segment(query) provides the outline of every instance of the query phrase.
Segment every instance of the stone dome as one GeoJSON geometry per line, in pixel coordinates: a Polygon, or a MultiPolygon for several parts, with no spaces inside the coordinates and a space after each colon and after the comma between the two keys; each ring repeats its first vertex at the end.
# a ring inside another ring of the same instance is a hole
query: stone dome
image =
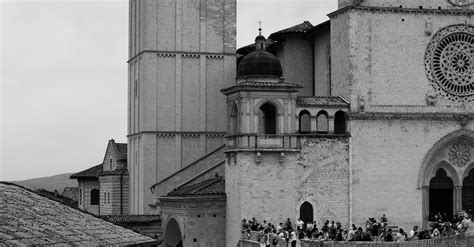
{"type": "Polygon", "coordinates": [[[237,77],[275,77],[279,78],[282,77],[282,68],[280,62],[277,57],[270,53],[264,50],[257,50],[250,53],[243,58],[240,63],[238,67],[237,73],[237,77]]]}

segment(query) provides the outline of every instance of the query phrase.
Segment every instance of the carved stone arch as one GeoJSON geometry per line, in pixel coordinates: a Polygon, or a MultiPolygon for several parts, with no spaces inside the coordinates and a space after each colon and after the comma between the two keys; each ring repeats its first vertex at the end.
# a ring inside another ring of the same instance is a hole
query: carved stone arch
{"type": "Polygon", "coordinates": [[[254,107],[254,113],[257,114],[258,114],[259,111],[261,106],[267,103],[269,103],[273,105],[276,108],[278,116],[280,116],[284,114],[284,108],[282,104],[278,101],[274,99],[270,99],[266,98],[268,99],[263,99],[258,102],[254,107]]]}
{"type": "Polygon", "coordinates": [[[300,210],[304,203],[308,203],[312,206],[313,212],[313,220],[318,220],[316,219],[317,211],[317,205],[316,201],[315,201],[310,198],[303,198],[299,199],[296,206],[297,218],[300,218],[300,210]]]}
{"type": "MultiPolygon", "coordinates": [[[[460,129],[449,134],[445,136],[435,143],[425,156],[423,160],[418,174],[417,185],[418,189],[421,189],[425,185],[429,184],[429,180],[426,182],[429,172],[434,167],[433,160],[439,157],[441,151],[448,147],[450,145],[457,142],[464,140],[474,144],[474,131],[466,129],[460,129]]],[[[438,163],[434,164],[438,166],[438,163]]],[[[460,183],[456,184],[460,186],[460,183]]],[[[450,165],[453,170],[454,168],[450,165]]],[[[457,181],[459,182],[459,177],[457,181]]]]}
{"type": "Polygon", "coordinates": [[[442,161],[437,164],[433,166],[431,166],[427,172],[423,182],[422,186],[430,186],[430,182],[432,178],[436,177],[437,173],[439,169],[443,169],[447,173],[447,177],[449,177],[452,181],[454,186],[461,186],[461,182],[457,173],[453,166],[446,161],[442,161]]]}
{"type": "Polygon", "coordinates": [[[472,169],[474,169],[474,162],[470,163],[470,164],[466,166],[465,170],[464,170],[462,175],[460,179],[461,182],[464,183],[464,181],[468,176],[469,178],[469,174],[472,169]]]}
{"type": "Polygon", "coordinates": [[[235,135],[239,133],[240,131],[240,117],[241,113],[239,103],[238,105],[238,101],[232,101],[230,105],[228,111],[228,134],[233,135],[235,135]]]}

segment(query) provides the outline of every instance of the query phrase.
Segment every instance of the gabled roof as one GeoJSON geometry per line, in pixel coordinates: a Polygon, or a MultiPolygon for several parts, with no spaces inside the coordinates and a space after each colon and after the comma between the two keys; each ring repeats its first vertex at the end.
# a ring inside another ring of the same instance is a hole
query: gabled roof
{"type": "Polygon", "coordinates": [[[153,239],[148,237],[101,219],[93,215],[70,207],[37,194],[20,186],[9,183],[0,182],[0,246],[28,246],[33,245],[76,246],[108,246],[149,244],[157,242],[153,239]]]}
{"type": "Polygon", "coordinates": [[[62,196],[69,198],[76,201],[78,200],[79,190],[79,188],[77,187],[65,187],[62,193],[62,196]]]}
{"type": "Polygon", "coordinates": [[[279,31],[271,34],[269,37],[269,39],[276,40],[281,40],[283,35],[288,34],[293,34],[297,33],[304,34],[306,33],[313,28],[313,25],[308,21],[304,21],[304,22],[285,29],[279,31]]]}
{"type": "Polygon", "coordinates": [[[117,143],[113,142],[116,144],[119,160],[127,160],[127,143],[117,143]]]}
{"type": "Polygon", "coordinates": [[[298,96],[296,102],[298,107],[309,106],[339,106],[348,107],[350,104],[347,100],[339,96],[335,97],[331,97],[311,96],[298,96]]]}
{"type": "Polygon", "coordinates": [[[103,168],[103,164],[100,164],[95,166],[77,173],[71,175],[70,178],[73,179],[77,179],[94,178],[98,178],[99,174],[102,172],[103,168]]]}
{"type": "Polygon", "coordinates": [[[167,194],[169,196],[191,196],[214,195],[225,195],[225,180],[221,177],[217,177],[215,178],[209,179],[195,184],[187,185],[182,186],[173,191],[167,194]]]}

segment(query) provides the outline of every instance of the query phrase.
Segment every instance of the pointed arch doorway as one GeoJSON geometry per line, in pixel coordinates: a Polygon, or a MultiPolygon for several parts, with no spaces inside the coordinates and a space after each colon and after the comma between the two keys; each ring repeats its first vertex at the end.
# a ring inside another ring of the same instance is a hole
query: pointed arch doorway
{"type": "Polygon", "coordinates": [[[301,205],[300,210],[300,218],[305,224],[309,222],[313,222],[314,221],[313,214],[313,207],[309,202],[305,202],[301,205]]]}
{"type": "Polygon", "coordinates": [[[454,188],[453,181],[448,177],[446,171],[441,168],[436,172],[436,176],[430,180],[429,195],[429,220],[433,221],[436,214],[441,212],[441,215],[446,215],[448,219],[452,219],[454,212],[454,188]]]}

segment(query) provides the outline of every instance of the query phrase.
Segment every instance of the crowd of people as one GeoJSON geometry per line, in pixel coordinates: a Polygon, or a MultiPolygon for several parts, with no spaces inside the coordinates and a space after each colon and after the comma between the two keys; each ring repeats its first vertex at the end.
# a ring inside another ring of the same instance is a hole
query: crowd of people
{"type": "Polygon", "coordinates": [[[357,227],[353,224],[349,229],[344,229],[340,222],[326,220],[321,226],[316,221],[310,222],[305,222],[299,218],[293,225],[289,217],[285,222],[280,223],[276,226],[265,220],[261,222],[254,218],[250,220],[242,219],[242,226],[243,238],[255,240],[260,242],[261,246],[277,246],[279,242],[284,241],[292,247],[296,246],[297,240],[341,241],[371,241],[400,242],[436,238],[454,235],[465,231],[470,223],[470,215],[456,215],[453,220],[449,220],[446,216],[443,216],[439,213],[435,215],[435,219],[430,225],[429,229],[423,230],[416,226],[407,233],[401,228],[392,228],[388,226],[388,220],[384,213],[378,222],[375,218],[369,218],[364,227],[357,227]]]}

